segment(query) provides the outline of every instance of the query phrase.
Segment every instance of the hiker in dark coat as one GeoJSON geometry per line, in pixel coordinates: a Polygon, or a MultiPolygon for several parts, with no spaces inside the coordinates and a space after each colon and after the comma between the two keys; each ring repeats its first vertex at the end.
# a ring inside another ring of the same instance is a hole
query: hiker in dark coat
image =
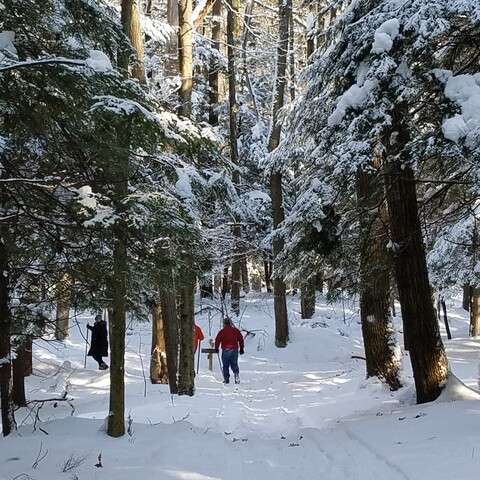
{"type": "Polygon", "coordinates": [[[100,370],[106,370],[109,366],[104,362],[102,357],[108,356],[108,343],[106,321],[102,320],[102,315],[96,315],[94,325],[87,324],[87,328],[91,331],[91,345],[87,355],[92,356],[94,360],[98,362],[100,370]]]}

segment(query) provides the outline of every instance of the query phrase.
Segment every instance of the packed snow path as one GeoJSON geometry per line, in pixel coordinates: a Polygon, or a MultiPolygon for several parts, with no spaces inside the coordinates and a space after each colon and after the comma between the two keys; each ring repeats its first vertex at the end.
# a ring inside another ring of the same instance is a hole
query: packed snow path
{"type": "MultiPolygon", "coordinates": [[[[245,326],[271,335],[258,334],[246,340],[245,355],[240,357],[241,385],[223,385],[217,358],[209,372],[206,356],[201,357],[195,397],[171,397],[167,386],[149,384],[148,377],[150,338],[149,325],[135,324],[128,330],[126,364],[126,413],[131,421],[128,434],[114,440],[105,434],[104,421],[108,413],[109,373],[97,371],[91,358],[84,369],[85,342],[80,334],[90,317],[80,318],[79,329],[73,329],[70,339],[63,344],[40,342],[35,351],[35,374],[28,379],[28,399],[60,397],[66,390],[73,406],[63,402],[45,404],[39,411],[35,426],[33,413],[25,409],[17,410],[18,433],[0,441],[0,480],[112,479],[125,480],[138,476],[146,480],[250,480],[254,479],[275,480],[417,480],[476,479],[480,465],[477,454],[479,401],[474,399],[412,407],[413,389],[408,387],[394,394],[375,379],[364,380],[364,360],[353,357],[363,355],[356,317],[318,315],[321,321],[293,323],[291,332],[292,342],[286,349],[277,349],[271,344],[272,317],[258,309],[245,313],[245,326]],[[72,457],[80,462],[73,470],[61,471],[72,457]]],[[[452,367],[468,385],[476,387],[478,340],[457,339],[451,342],[448,349],[452,367]]],[[[208,339],[209,327],[207,319],[201,325],[208,339]]]]}

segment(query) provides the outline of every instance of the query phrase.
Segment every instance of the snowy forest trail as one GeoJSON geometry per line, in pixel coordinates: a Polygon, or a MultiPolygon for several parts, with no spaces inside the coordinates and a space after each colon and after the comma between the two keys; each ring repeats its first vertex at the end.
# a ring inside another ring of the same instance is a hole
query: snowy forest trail
{"type": "MultiPolygon", "coordinates": [[[[219,362],[214,357],[213,370],[209,370],[207,357],[201,354],[195,396],[171,396],[167,385],[152,385],[148,379],[150,324],[132,323],[127,333],[126,364],[126,412],[130,430],[123,438],[113,439],[105,435],[104,422],[108,412],[109,373],[96,370],[94,361],[89,357],[84,369],[85,340],[80,334],[90,318],[79,318],[79,328],[72,329],[70,338],[61,344],[50,342],[35,346],[35,373],[27,379],[28,398],[58,398],[66,390],[74,408],[64,402],[44,404],[36,417],[24,409],[17,411],[20,433],[4,440],[0,449],[0,480],[11,480],[24,472],[31,479],[65,480],[58,466],[73,454],[86,461],[74,471],[81,480],[130,480],[138,467],[144,480],[293,480],[381,480],[443,480],[449,478],[474,479],[480,466],[475,453],[478,435],[478,407],[475,398],[464,404],[464,414],[459,417],[456,402],[419,406],[413,406],[413,390],[409,384],[406,369],[407,388],[393,394],[377,379],[366,379],[358,324],[351,311],[330,314],[325,306],[313,322],[302,322],[292,313],[291,343],[284,349],[276,349],[271,341],[273,319],[263,303],[260,309],[245,312],[241,326],[261,333],[246,338],[245,353],[239,360],[241,384],[223,385],[219,362]],[[40,449],[50,452],[36,468],[31,468],[40,449]],[[442,448],[447,433],[459,432],[447,449],[442,448]],[[100,452],[104,469],[95,468],[100,452]],[[455,456],[444,456],[441,451],[456,451],[455,456]],[[467,474],[454,476],[462,468],[467,474]]],[[[468,385],[476,387],[479,339],[462,340],[460,334],[465,322],[460,318],[451,326],[456,338],[446,346],[452,367],[468,385]]],[[[216,331],[207,318],[198,321],[208,337],[214,337],[216,331]]]]}

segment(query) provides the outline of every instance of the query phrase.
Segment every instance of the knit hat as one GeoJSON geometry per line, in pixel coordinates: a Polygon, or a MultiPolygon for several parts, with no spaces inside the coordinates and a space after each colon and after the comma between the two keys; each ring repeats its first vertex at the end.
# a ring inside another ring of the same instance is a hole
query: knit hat
{"type": "Polygon", "coordinates": [[[225,317],[223,321],[223,324],[226,325],[231,325],[232,323],[231,319],[227,317],[225,317]]]}
{"type": "Polygon", "coordinates": [[[98,321],[102,321],[102,316],[101,314],[97,314],[95,317],[95,321],[97,322],[98,321]]]}

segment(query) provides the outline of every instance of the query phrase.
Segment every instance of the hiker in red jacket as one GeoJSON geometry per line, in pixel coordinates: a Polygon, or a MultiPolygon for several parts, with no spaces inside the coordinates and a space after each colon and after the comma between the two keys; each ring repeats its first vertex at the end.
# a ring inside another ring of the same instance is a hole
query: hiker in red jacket
{"type": "Polygon", "coordinates": [[[194,353],[197,351],[199,344],[205,338],[203,332],[200,327],[195,324],[194,327],[194,353]]]}
{"type": "Polygon", "coordinates": [[[244,340],[240,331],[234,326],[229,318],[225,318],[223,322],[224,328],[220,330],[215,339],[215,349],[219,350],[220,344],[222,349],[222,356],[224,383],[228,385],[230,376],[229,369],[231,368],[234,374],[235,381],[236,385],[240,383],[239,375],[238,358],[239,352],[242,356],[244,353],[244,340]]]}

